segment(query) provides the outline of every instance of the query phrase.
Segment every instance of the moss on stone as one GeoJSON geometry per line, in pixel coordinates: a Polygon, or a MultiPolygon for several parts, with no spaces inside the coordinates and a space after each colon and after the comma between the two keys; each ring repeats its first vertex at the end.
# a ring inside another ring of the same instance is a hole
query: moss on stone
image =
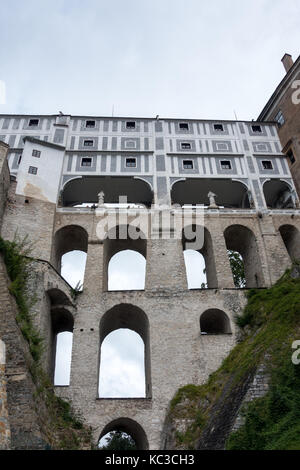
{"type": "Polygon", "coordinates": [[[197,449],[197,443],[214,410],[218,410],[218,401],[222,396],[222,406],[219,402],[220,408],[229,405],[232,393],[243,386],[253,375],[258,366],[263,363],[266,368],[266,373],[270,375],[270,390],[265,397],[253,401],[250,406],[244,427],[230,437],[227,448],[256,449],[273,448],[277,449],[294,448],[300,449],[300,441],[296,436],[300,421],[296,403],[299,409],[299,383],[300,366],[293,365],[291,361],[292,350],[291,346],[293,341],[300,338],[300,279],[293,279],[289,271],[270,289],[252,289],[247,292],[248,302],[241,316],[236,320],[242,331],[243,338],[230,353],[216,372],[212,374],[207,382],[200,386],[188,385],[179,389],[171,402],[167,420],[176,422],[186,422],[185,431],[177,432],[175,437],[179,448],[186,446],[197,449]],[[281,405],[277,415],[270,411],[275,408],[280,396],[281,405]],[[261,428],[261,433],[257,432],[261,428]]]}

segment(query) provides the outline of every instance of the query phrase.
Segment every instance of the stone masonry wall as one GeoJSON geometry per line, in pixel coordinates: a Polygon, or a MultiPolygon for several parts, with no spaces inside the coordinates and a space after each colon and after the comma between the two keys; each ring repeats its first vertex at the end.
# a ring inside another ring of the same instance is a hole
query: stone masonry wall
{"type": "Polygon", "coordinates": [[[7,390],[6,392],[7,385],[5,365],[6,361],[5,343],[0,339],[0,450],[8,450],[10,447],[10,427],[8,415],[7,402],[7,390]]]}

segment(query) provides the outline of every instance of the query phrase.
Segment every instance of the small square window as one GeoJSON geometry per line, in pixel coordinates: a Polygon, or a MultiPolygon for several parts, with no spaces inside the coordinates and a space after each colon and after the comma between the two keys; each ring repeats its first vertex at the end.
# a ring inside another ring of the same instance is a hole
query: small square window
{"type": "Polygon", "coordinates": [[[231,170],[231,162],[229,161],[222,161],[220,162],[221,164],[221,169],[226,170],[231,170]]]}
{"type": "Polygon", "coordinates": [[[136,158],[126,158],[126,167],[136,168],[136,158]]]}
{"type": "Polygon", "coordinates": [[[29,122],[29,127],[33,127],[38,126],[39,122],[39,119],[30,119],[29,122]]]}
{"type": "Polygon", "coordinates": [[[94,144],[94,140],[84,140],[84,147],[92,147],[94,144]]]}
{"type": "Polygon", "coordinates": [[[193,161],[191,160],[184,160],[183,163],[183,169],[193,169],[193,161]]]}
{"type": "Polygon", "coordinates": [[[187,150],[191,149],[191,144],[187,142],[182,142],[181,144],[181,148],[182,150],[187,149],[187,150]]]}
{"type": "Polygon", "coordinates": [[[290,161],[291,164],[293,164],[296,160],[294,156],[293,151],[290,149],[287,153],[286,155],[290,161]]]}
{"type": "Polygon", "coordinates": [[[252,126],[252,131],[255,133],[261,133],[262,131],[261,126],[259,125],[252,125],[251,128],[252,126]]]}
{"type": "Polygon", "coordinates": [[[92,163],[92,158],[82,158],[81,161],[81,166],[84,167],[91,167],[92,163]]]}
{"type": "Polygon", "coordinates": [[[38,168],[33,166],[29,166],[28,173],[31,174],[36,175],[37,173],[38,168]]]}
{"type": "Polygon", "coordinates": [[[87,120],[85,126],[87,128],[95,128],[96,123],[95,120],[87,120]]]}
{"type": "Polygon", "coordinates": [[[37,157],[35,158],[40,158],[41,154],[41,152],[37,150],[33,149],[32,154],[32,156],[37,157]]]}
{"type": "Polygon", "coordinates": [[[262,161],[262,163],[263,169],[270,170],[274,169],[273,168],[272,162],[270,161],[262,161]]]}
{"type": "Polygon", "coordinates": [[[285,122],[285,119],[283,114],[282,111],[279,111],[275,117],[275,120],[278,124],[280,128],[285,122]]]}
{"type": "Polygon", "coordinates": [[[214,130],[217,131],[222,131],[223,133],[224,129],[222,124],[214,124],[214,130]]]}
{"type": "Polygon", "coordinates": [[[126,124],[126,129],[135,129],[136,125],[136,122],[134,121],[127,121],[126,124]]]}
{"type": "Polygon", "coordinates": [[[189,124],[187,123],[182,122],[180,123],[179,124],[179,129],[182,130],[189,130],[189,124]]]}

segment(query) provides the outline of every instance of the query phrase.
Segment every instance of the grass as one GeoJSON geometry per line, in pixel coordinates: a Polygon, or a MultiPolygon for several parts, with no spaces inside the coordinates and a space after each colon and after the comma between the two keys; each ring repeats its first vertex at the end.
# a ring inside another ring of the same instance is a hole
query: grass
{"type": "Polygon", "coordinates": [[[43,340],[38,331],[34,326],[30,311],[37,300],[28,298],[26,286],[27,280],[27,272],[28,266],[32,258],[30,258],[31,247],[26,238],[21,241],[16,235],[13,241],[3,240],[0,236],[0,253],[2,254],[10,280],[9,291],[15,298],[18,309],[18,313],[16,319],[23,336],[28,343],[32,361],[29,367],[33,380],[36,385],[36,390],[37,408],[40,402],[45,405],[47,410],[47,417],[42,426],[43,432],[47,435],[51,448],[66,449],[78,449],[83,444],[91,448],[91,432],[89,428],[84,427],[81,421],[74,414],[69,403],[55,395],[53,385],[41,365],[41,360],[43,352],[43,340]]]}
{"type": "Polygon", "coordinates": [[[209,379],[203,386],[188,385],[178,390],[170,405],[169,420],[187,420],[188,424],[184,432],[176,434],[178,447],[195,448],[196,444],[209,420],[212,410],[218,403],[220,396],[229,404],[232,392],[242,386],[260,364],[264,363],[268,374],[270,374],[270,390],[264,397],[253,401],[245,411],[245,425],[228,438],[227,449],[277,449],[300,448],[299,428],[300,424],[300,391],[300,366],[292,364],[291,357],[293,351],[291,347],[293,341],[300,339],[300,280],[292,278],[289,271],[271,288],[263,290],[252,289],[247,292],[248,302],[241,316],[237,317],[236,321],[243,333],[243,339],[230,353],[216,372],[209,379]]]}

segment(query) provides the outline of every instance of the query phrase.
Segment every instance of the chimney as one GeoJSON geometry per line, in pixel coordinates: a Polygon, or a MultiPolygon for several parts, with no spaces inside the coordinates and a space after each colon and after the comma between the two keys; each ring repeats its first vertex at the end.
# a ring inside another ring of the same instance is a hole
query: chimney
{"type": "Polygon", "coordinates": [[[290,69],[293,66],[294,62],[291,55],[286,53],[281,60],[285,68],[286,72],[287,73],[290,69]]]}

